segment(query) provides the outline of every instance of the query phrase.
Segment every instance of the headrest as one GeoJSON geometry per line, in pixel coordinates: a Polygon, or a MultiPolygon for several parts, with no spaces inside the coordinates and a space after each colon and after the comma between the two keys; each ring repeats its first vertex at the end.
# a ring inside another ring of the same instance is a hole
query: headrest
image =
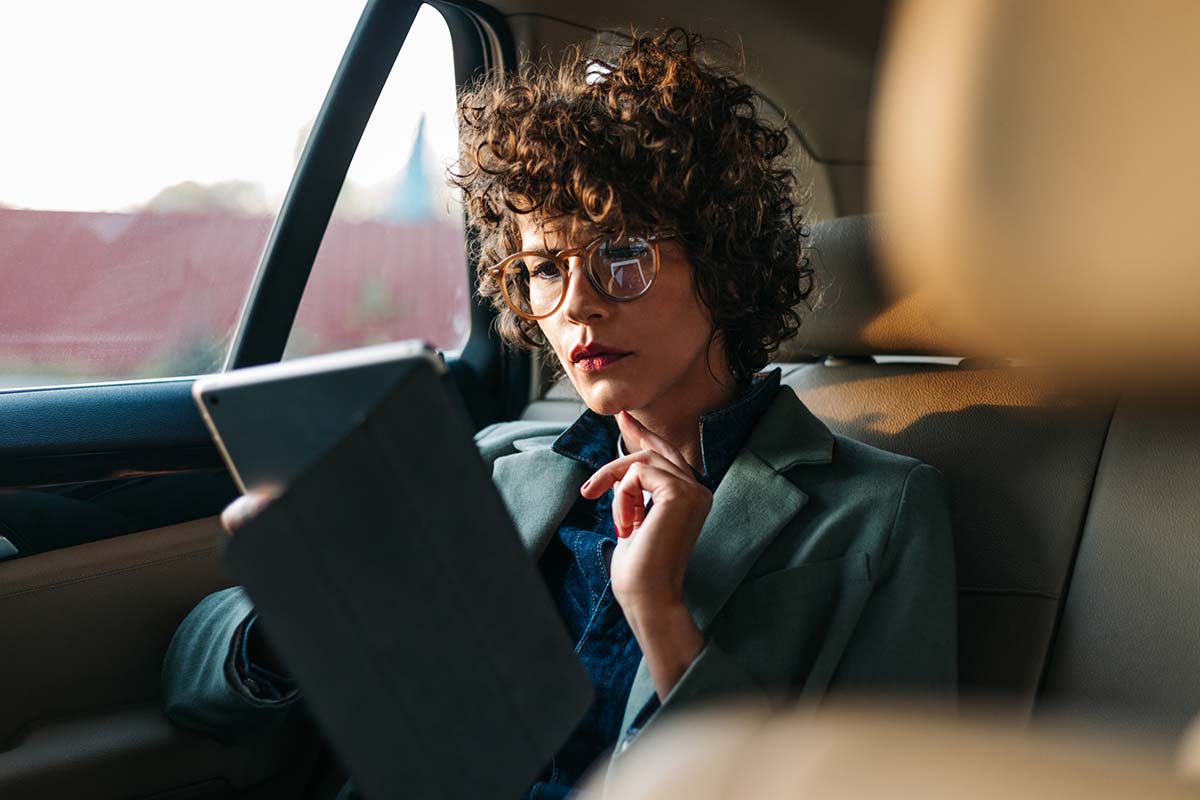
{"type": "Polygon", "coordinates": [[[817,223],[811,228],[810,255],[816,288],[810,298],[811,310],[802,310],[800,332],[781,346],[775,361],[794,361],[826,356],[915,355],[961,356],[967,354],[935,323],[920,291],[897,292],[884,277],[875,253],[887,224],[877,215],[845,217],[817,223]]]}
{"type": "Polygon", "coordinates": [[[1135,387],[1147,380],[1167,384],[1200,377],[1200,237],[1197,229],[1200,123],[1195,77],[1200,70],[1200,4],[1192,0],[1162,0],[1151,8],[1135,3],[908,0],[896,4],[878,85],[872,160],[871,206],[884,214],[894,234],[886,240],[886,262],[901,280],[913,280],[938,295],[942,324],[981,352],[1007,350],[1057,369],[1135,387]]]}

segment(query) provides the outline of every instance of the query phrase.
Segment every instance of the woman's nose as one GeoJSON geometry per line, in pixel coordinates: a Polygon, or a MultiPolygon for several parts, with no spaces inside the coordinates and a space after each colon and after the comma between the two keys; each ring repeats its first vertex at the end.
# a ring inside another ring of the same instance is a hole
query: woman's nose
{"type": "Polygon", "coordinates": [[[596,291],[588,277],[584,260],[580,257],[573,256],[567,259],[570,276],[561,310],[564,316],[572,322],[581,323],[592,322],[607,315],[609,311],[606,300],[596,291]]]}

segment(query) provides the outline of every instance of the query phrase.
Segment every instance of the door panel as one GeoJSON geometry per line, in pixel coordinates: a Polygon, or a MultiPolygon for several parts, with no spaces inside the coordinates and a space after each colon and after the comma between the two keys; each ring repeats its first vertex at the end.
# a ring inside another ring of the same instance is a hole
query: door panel
{"type": "Polygon", "coordinates": [[[140,705],[84,718],[50,722],[32,728],[17,748],[0,754],[0,795],[7,800],[45,800],[49,798],[168,798],[175,800],[237,798],[263,800],[290,800],[300,796],[310,777],[318,743],[307,725],[297,724],[275,736],[236,746],[227,746],[169,723],[157,705],[140,705]]]}
{"type": "Polygon", "coordinates": [[[17,557],[24,557],[213,515],[236,497],[237,490],[227,471],[222,468],[103,481],[85,481],[74,483],[0,490],[0,535],[7,537],[17,550],[17,557]]]}
{"type": "Polygon", "coordinates": [[[17,558],[214,515],[237,494],[190,396],[191,379],[0,393],[0,527],[0,532],[17,548],[17,558]]]}
{"type": "MultiPolygon", "coordinates": [[[[171,725],[162,714],[159,681],[163,655],[182,618],[206,595],[231,584],[220,563],[225,536],[216,515],[237,493],[190,398],[190,380],[0,394],[0,415],[7,423],[0,435],[0,532],[18,545],[19,556],[0,562],[0,627],[7,643],[0,667],[0,797],[154,797],[235,797],[294,798],[301,796],[321,747],[314,729],[300,718],[286,730],[231,747],[171,725]]],[[[461,361],[450,370],[471,407],[487,407],[485,387],[461,361]]]]}
{"type": "Polygon", "coordinates": [[[210,518],[167,528],[127,535],[0,564],[0,627],[8,641],[21,643],[0,658],[0,686],[22,688],[0,703],[0,741],[12,745],[25,727],[39,719],[82,713],[105,707],[150,702],[157,698],[161,659],[177,625],[199,598],[228,584],[220,569],[221,531],[216,519],[210,518]]]}
{"type": "Polygon", "coordinates": [[[300,783],[278,796],[297,797],[316,749],[316,738],[303,722],[280,734],[236,746],[224,746],[171,725],[162,714],[159,681],[163,655],[178,624],[200,598],[229,584],[220,563],[224,534],[215,517],[67,548],[0,564],[0,630],[19,647],[8,648],[0,662],[0,685],[7,688],[0,709],[0,797],[132,797],[210,781],[216,797],[228,789],[259,785],[278,773],[286,784],[300,783]]]}

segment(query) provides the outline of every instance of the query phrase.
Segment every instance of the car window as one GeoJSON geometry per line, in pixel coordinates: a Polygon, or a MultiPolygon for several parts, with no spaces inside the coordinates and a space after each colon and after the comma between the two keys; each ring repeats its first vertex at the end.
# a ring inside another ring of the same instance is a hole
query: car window
{"type": "Polygon", "coordinates": [[[0,287],[0,388],[191,375],[219,370],[228,350],[259,259],[309,130],[361,11],[361,3],[318,0],[217,0],[186,6],[154,0],[108,0],[102,3],[50,1],[0,4],[0,110],[0,287]]]}
{"type": "Polygon", "coordinates": [[[402,47],[352,161],[303,296],[283,358],[288,358],[410,338],[421,338],[448,352],[461,348],[469,333],[469,287],[462,208],[446,185],[445,170],[457,155],[456,94],[451,36],[443,17],[431,6],[422,6],[402,47]]]}

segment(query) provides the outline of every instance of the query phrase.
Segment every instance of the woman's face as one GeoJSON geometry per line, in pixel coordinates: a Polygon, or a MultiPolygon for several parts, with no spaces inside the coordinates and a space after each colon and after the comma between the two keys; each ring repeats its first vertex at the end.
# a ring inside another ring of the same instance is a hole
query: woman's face
{"type": "MultiPolygon", "coordinates": [[[[537,323],[577,391],[592,411],[607,415],[653,407],[676,391],[689,392],[712,383],[707,354],[712,326],[711,317],[695,291],[693,266],[680,242],[670,239],[660,242],[658,276],[645,294],[633,301],[617,302],[598,293],[587,277],[581,258],[571,258],[567,293],[559,310],[537,323]],[[608,355],[581,358],[579,351],[584,348],[608,355]]],[[[553,252],[589,244],[599,233],[591,224],[580,223],[573,227],[570,216],[541,220],[530,215],[519,217],[522,249],[553,252]]],[[[727,373],[719,338],[713,341],[711,371],[722,378],[727,373]]]]}

